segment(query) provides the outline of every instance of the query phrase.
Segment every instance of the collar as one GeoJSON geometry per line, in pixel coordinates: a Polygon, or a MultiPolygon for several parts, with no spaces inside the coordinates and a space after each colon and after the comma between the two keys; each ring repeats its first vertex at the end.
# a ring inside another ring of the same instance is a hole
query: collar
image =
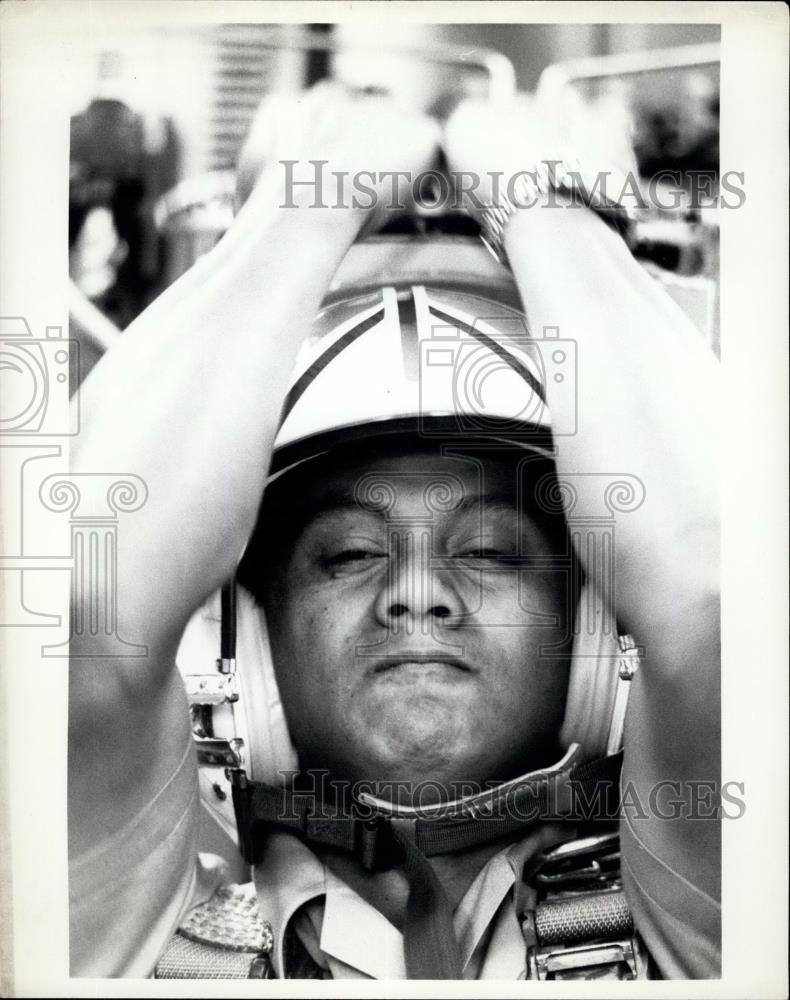
{"type": "MultiPolygon", "coordinates": [[[[406,979],[402,934],[378,911],[325,866],[305,843],[287,831],[272,831],[259,864],[254,868],[254,880],[263,918],[271,924],[274,936],[272,959],[277,977],[284,977],[284,940],[292,921],[309,950],[322,954],[335,978],[406,979]]],[[[528,860],[539,851],[571,836],[573,832],[565,824],[543,823],[528,832],[523,839],[495,854],[478,874],[456,909],[454,924],[461,951],[465,978],[493,977],[518,978],[524,972],[524,945],[510,893],[528,860]]]]}

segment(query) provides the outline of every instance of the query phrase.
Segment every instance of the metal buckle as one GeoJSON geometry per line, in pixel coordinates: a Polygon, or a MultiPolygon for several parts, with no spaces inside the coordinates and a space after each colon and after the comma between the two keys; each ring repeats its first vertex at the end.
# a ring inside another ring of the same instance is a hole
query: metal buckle
{"type": "Polygon", "coordinates": [[[243,765],[243,755],[244,741],[239,738],[228,739],[205,738],[193,737],[197,749],[198,763],[205,766],[221,766],[240,769],[243,765]]]}
{"type": "Polygon", "coordinates": [[[218,673],[214,674],[190,675],[184,678],[188,701],[190,705],[204,705],[211,706],[235,702],[239,699],[238,677],[233,673],[218,673]]]}
{"type": "Polygon", "coordinates": [[[615,927],[607,941],[605,932],[598,934],[591,930],[587,940],[579,940],[579,934],[568,927],[567,939],[573,943],[541,942],[540,922],[536,919],[542,905],[580,902],[590,896],[613,899],[621,895],[619,834],[615,831],[565,842],[538,854],[527,867],[524,874],[525,881],[536,889],[545,902],[524,915],[522,928],[527,944],[527,977],[542,980],[577,979],[582,980],[605,979],[629,980],[647,977],[647,958],[642,941],[625,926],[615,927]]]}
{"type": "Polygon", "coordinates": [[[646,977],[647,965],[646,953],[640,939],[635,936],[616,940],[569,946],[551,946],[544,948],[529,948],[528,953],[528,976],[537,980],[604,979],[631,980],[646,977]]]}
{"type": "Polygon", "coordinates": [[[618,643],[620,654],[618,661],[618,678],[616,684],[614,705],[613,703],[606,753],[610,755],[616,753],[622,748],[625,717],[630,693],[631,682],[640,666],[640,658],[643,652],[631,635],[618,635],[618,643]]]}
{"type": "Polygon", "coordinates": [[[271,979],[276,978],[270,955],[267,951],[262,951],[255,956],[250,965],[247,979],[271,979]]]}
{"type": "Polygon", "coordinates": [[[619,835],[616,831],[568,841],[538,854],[528,866],[525,872],[525,881],[547,890],[570,889],[575,885],[589,889],[591,883],[607,886],[619,883],[620,864],[619,835]]]}

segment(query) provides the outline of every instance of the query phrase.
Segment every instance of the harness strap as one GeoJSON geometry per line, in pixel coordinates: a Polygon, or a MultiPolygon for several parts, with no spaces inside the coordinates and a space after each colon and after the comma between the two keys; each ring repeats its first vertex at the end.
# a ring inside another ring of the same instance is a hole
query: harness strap
{"type": "Polygon", "coordinates": [[[300,793],[249,780],[242,769],[230,769],[241,854],[250,865],[259,862],[268,827],[291,830],[308,843],[325,845],[355,855],[367,871],[382,870],[399,865],[402,854],[396,847],[390,832],[394,821],[410,824],[412,845],[427,857],[452,853],[500,839],[543,819],[616,819],[618,815],[618,785],[622,752],[580,765],[572,763],[565,769],[524,779],[521,783],[510,783],[503,795],[488,793],[461,800],[448,817],[440,806],[407,820],[379,814],[371,816],[369,807],[353,803],[349,809],[331,806],[300,793]]]}
{"type": "Polygon", "coordinates": [[[404,923],[404,954],[408,979],[435,979],[458,980],[463,978],[460,950],[454,931],[451,904],[431,864],[410,838],[407,832],[394,820],[391,824],[393,838],[402,849],[404,858],[402,867],[409,884],[409,890],[404,923]]]}
{"type": "Polygon", "coordinates": [[[220,979],[274,978],[274,970],[270,958],[273,942],[271,926],[262,918],[253,886],[231,884],[217,889],[210,898],[190,911],[170,940],[156,967],[155,979],[188,979],[197,978],[220,979]]]}

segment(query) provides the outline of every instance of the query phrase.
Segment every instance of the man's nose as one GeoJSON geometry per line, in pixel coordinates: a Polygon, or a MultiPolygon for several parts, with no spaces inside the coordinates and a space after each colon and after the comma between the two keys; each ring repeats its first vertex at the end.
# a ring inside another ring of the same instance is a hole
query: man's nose
{"type": "Polygon", "coordinates": [[[418,634],[430,635],[436,624],[460,615],[462,611],[460,598],[445,572],[437,571],[432,567],[433,542],[431,529],[428,527],[391,531],[387,576],[376,602],[376,613],[380,623],[393,633],[418,634]]]}

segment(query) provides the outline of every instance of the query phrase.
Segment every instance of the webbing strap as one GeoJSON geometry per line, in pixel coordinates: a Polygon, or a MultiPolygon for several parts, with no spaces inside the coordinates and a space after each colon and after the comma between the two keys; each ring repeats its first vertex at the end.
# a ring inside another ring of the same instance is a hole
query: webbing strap
{"type": "Polygon", "coordinates": [[[393,824],[392,833],[394,840],[402,850],[404,859],[402,868],[410,886],[404,921],[404,953],[408,979],[435,979],[458,980],[463,978],[460,950],[454,931],[451,904],[430,862],[403,831],[393,824]]]}
{"type": "MultiPolygon", "coordinates": [[[[510,789],[502,799],[494,802],[484,815],[472,809],[460,815],[416,818],[413,823],[413,845],[425,856],[453,853],[503,838],[540,820],[569,819],[614,819],[617,815],[617,793],[622,754],[618,753],[543,777],[528,780],[510,789]]],[[[289,829],[307,842],[328,846],[356,855],[367,870],[379,870],[399,863],[392,853],[392,839],[384,835],[390,819],[380,816],[368,819],[285,789],[248,781],[243,771],[232,771],[233,797],[242,855],[250,865],[258,862],[267,828],[272,826],[289,829]]]]}

